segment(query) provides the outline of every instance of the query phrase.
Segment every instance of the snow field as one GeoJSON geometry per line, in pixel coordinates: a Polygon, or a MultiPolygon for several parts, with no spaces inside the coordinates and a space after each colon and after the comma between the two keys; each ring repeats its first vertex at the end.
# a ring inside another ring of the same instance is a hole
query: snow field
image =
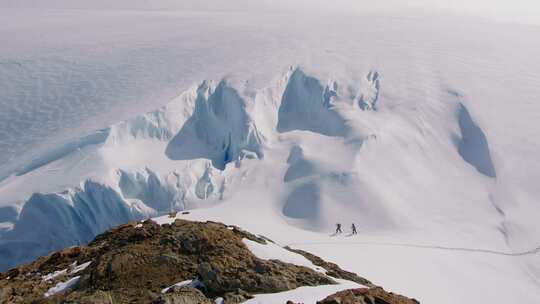
{"type": "Polygon", "coordinates": [[[449,303],[475,301],[539,303],[538,230],[540,161],[538,87],[540,64],[536,54],[540,46],[538,27],[452,16],[383,15],[358,17],[228,12],[171,12],[44,10],[0,10],[0,36],[10,44],[0,49],[0,264],[2,270],[63,247],[85,243],[110,226],[187,209],[192,213],[178,218],[221,221],[266,236],[281,244],[305,249],[392,290],[428,303],[449,303]],[[353,221],[359,229],[359,236],[330,236],[337,221],[347,229],[353,221]]]}

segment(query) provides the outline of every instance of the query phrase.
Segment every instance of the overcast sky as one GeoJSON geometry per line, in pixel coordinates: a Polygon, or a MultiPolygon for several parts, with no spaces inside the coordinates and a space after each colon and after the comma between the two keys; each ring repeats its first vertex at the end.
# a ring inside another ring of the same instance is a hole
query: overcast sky
{"type": "Polygon", "coordinates": [[[0,7],[27,7],[50,8],[120,8],[143,9],[176,9],[215,10],[260,10],[317,11],[334,12],[338,11],[350,13],[399,11],[406,12],[411,10],[459,13],[520,22],[532,22],[540,24],[540,0],[0,0],[0,7]]]}

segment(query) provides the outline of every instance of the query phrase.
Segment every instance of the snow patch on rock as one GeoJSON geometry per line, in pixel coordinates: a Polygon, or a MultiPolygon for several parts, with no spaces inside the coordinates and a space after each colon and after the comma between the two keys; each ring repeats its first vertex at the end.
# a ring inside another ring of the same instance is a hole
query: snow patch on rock
{"type": "Polygon", "coordinates": [[[70,273],[70,274],[74,274],[82,271],[86,269],[92,262],[93,261],[89,261],[79,265],[75,265],[75,266],[71,272],[70,273]]]}
{"type": "Polygon", "coordinates": [[[199,288],[204,286],[202,282],[198,280],[185,280],[172,285],[161,290],[161,293],[166,293],[172,288],[179,287],[177,288],[184,287],[199,288]]]}
{"type": "Polygon", "coordinates": [[[81,276],[77,276],[72,278],[65,282],[61,282],[57,284],[53,287],[48,290],[44,295],[44,297],[49,297],[61,292],[62,292],[75,286],[79,280],[81,276]]]}
{"type": "Polygon", "coordinates": [[[274,243],[270,242],[263,244],[244,238],[243,241],[248,248],[257,258],[265,260],[279,260],[286,263],[290,263],[295,265],[307,267],[316,271],[321,272],[327,272],[322,268],[317,266],[303,256],[285,249],[278,245],[274,243]]]}
{"type": "Polygon", "coordinates": [[[42,276],[42,280],[45,281],[49,281],[59,276],[66,274],[68,269],[62,269],[64,270],[59,270],[49,274],[42,276]]]}
{"type": "Polygon", "coordinates": [[[348,289],[366,287],[362,285],[351,281],[337,279],[333,279],[339,284],[333,285],[326,285],[311,287],[302,287],[292,290],[278,293],[268,294],[259,294],[254,296],[254,298],[243,303],[250,304],[258,304],[262,303],[266,304],[277,303],[285,303],[288,301],[292,301],[295,303],[315,303],[329,295],[342,290],[348,289]]]}

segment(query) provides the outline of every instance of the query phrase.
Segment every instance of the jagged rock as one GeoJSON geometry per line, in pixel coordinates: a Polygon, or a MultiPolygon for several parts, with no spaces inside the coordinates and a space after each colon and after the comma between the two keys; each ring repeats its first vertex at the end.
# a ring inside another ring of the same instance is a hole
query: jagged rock
{"type": "Polygon", "coordinates": [[[143,223],[133,222],[110,230],[96,237],[89,245],[70,248],[49,255],[0,275],[0,303],[25,303],[35,301],[46,303],[150,303],[156,301],[167,303],[184,303],[190,297],[204,296],[200,303],[220,296],[228,303],[241,303],[256,293],[272,293],[289,290],[302,286],[312,286],[335,283],[332,278],[308,268],[282,262],[278,260],[263,260],[254,256],[242,240],[247,238],[264,244],[268,241],[238,228],[211,222],[204,223],[178,220],[171,224],[159,225],[150,220],[143,223]],[[199,292],[178,292],[162,294],[161,290],[179,282],[198,279],[202,285],[199,292]],[[50,288],[75,277],[80,276],[76,284],[47,298],[43,296],[50,288]],[[74,273],[76,266],[89,262],[87,267],[74,273]],[[45,281],[42,276],[56,274],[45,281]]]}
{"type": "Polygon", "coordinates": [[[113,298],[109,292],[100,291],[96,291],[95,293],[89,295],[82,299],[80,303],[83,304],[114,304],[113,298]]]}
{"type": "Polygon", "coordinates": [[[252,298],[252,296],[248,293],[240,289],[236,290],[238,291],[228,293],[224,295],[223,300],[224,298],[224,303],[231,304],[241,303],[246,301],[247,300],[252,298]]]}
{"type": "Polygon", "coordinates": [[[326,269],[326,274],[332,277],[343,279],[355,282],[371,288],[376,286],[368,280],[364,278],[359,276],[355,273],[350,272],[342,269],[336,264],[325,261],[321,258],[310,253],[299,249],[294,249],[287,246],[285,249],[298,254],[302,255],[309,260],[315,265],[326,269]]]}
{"type": "Polygon", "coordinates": [[[6,303],[13,291],[11,287],[7,286],[9,287],[6,287],[0,288],[0,303],[6,303]]]}
{"type": "Polygon", "coordinates": [[[153,304],[213,304],[213,302],[209,299],[199,290],[194,288],[188,287],[181,288],[171,288],[171,292],[167,292],[167,293],[160,296],[151,303],[153,304]]]}
{"type": "Polygon", "coordinates": [[[329,296],[322,300],[317,302],[317,304],[420,304],[417,300],[387,292],[383,289],[379,287],[374,287],[372,288],[365,288],[351,289],[338,292],[329,296]]]}
{"type": "Polygon", "coordinates": [[[384,291],[367,280],[307,252],[288,248],[286,249],[302,255],[318,266],[326,269],[327,275],[302,266],[295,265],[276,260],[263,260],[254,256],[244,243],[243,238],[264,244],[272,241],[263,237],[254,235],[237,227],[214,222],[192,222],[178,219],[171,224],[160,225],[150,220],[143,223],[134,222],[114,228],[98,236],[87,246],[73,247],[42,257],[31,263],[0,274],[0,303],[78,303],[87,304],[138,303],[171,304],[214,304],[213,299],[222,298],[225,304],[241,303],[251,298],[253,294],[282,292],[304,286],[314,286],[336,283],[331,277],[354,281],[370,288],[348,290],[331,296],[319,303],[378,304],[412,304],[418,302],[384,291]],[[75,284],[69,284],[68,288],[51,293],[51,288],[60,286],[69,280],[76,280],[75,284]],[[48,290],[51,297],[43,297],[48,290]]]}

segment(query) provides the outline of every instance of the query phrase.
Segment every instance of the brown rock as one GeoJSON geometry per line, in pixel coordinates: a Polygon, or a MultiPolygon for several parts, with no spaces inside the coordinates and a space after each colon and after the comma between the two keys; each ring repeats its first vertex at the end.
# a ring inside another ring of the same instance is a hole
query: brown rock
{"type": "Polygon", "coordinates": [[[371,288],[363,288],[344,290],[331,295],[324,299],[316,303],[318,304],[419,304],[418,300],[407,298],[403,296],[394,294],[386,291],[380,287],[375,287],[371,288]]]}
{"type": "Polygon", "coordinates": [[[88,295],[81,299],[81,304],[112,304],[116,303],[114,302],[110,293],[102,291],[96,291],[95,293],[91,294],[88,295]]]}
{"type": "Polygon", "coordinates": [[[194,288],[186,287],[182,288],[171,288],[172,292],[169,292],[160,296],[151,303],[155,304],[213,304],[213,302],[209,299],[200,291],[194,288]]]}
{"type": "MultiPolygon", "coordinates": [[[[254,256],[244,244],[244,238],[264,244],[271,241],[234,227],[212,222],[205,223],[177,220],[171,224],[159,225],[152,221],[131,223],[114,228],[98,236],[89,245],[70,248],[42,257],[31,263],[0,274],[0,303],[96,303],[100,304],[123,303],[156,303],[177,304],[190,303],[211,304],[213,298],[222,297],[226,304],[242,303],[257,293],[275,293],[303,286],[313,286],[336,283],[330,277],[309,268],[290,264],[277,260],[263,260],[254,256]],[[44,293],[50,288],[75,276],[81,276],[78,282],[73,288],[44,299],[44,293]],[[178,282],[195,279],[200,282],[198,289],[187,287],[170,289],[165,295],[161,290],[178,282]],[[66,273],[45,282],[42,276],[66,269],[66,273]],[[87,268],[75,274],[71,273],[74,265],[91,262],[87,268]]],[[[355,274],[341,269],[336,265],[304,251],[288,249],[303,255],[319,267],[325,268],[330,276],[358,282],[371,288],[355,289],[335,294],[319,302],[323,304],[333,303],[362,304],[413,304],[417,301],[387,292],[355,274]]]]}
{"type": "Polygon", "coordinates": [[[8,286],[6,287],[0,288],[0,303],[8,303],[9,300],[13,292],[12,287],[8,286]]]}
{"type": "Polygon", "coordinates": [[[7,274],[0,274],[0,288],[4,303],[25,303],[39,300],[45,302],[102,303],[149,303],[159,298],[168,303],[178,303],[180,296],[161,295],[161,290],[178,282],[198,278],[206,286],[200,290],[206,298],[224,297],[227,303],[243,302],[255,293],[272,293],[300,287],[335,283],[331,278],[307,268],[278,261],[259,260],[247,248],[241,239],[246,238],[266,243],[266,241],[247,232],[218,223],[204,223],[176,220],[173,224],[161,226],[152,221],[145,221],[142,226],[137,223],[130,223],[110,230],[98,236],[89,245],[71,248],[38,259],[32,263],[18,267],[7,274]],[[77,285],[72,289],[46,299],[42,296],[49,288],[60,282],[65,281],[73,277],[69,272],[74,263],[81,264],[88,261],[92,262],[86,269],[76,274],[81,276],[77,285]],[[67,274],[55,278],[49,281],[42,281],[42,275],[68,268],[67,274]],[[15,296],[8,292],[10,287],[19,293],[15,296]]]}
{"type": "Polygon", "coordinates": [[[303,250],[295,249],[288,247],[284,248],[290,251],[302,255],[309,260],[315,265],[324,268],[329,276],[336,278],[344,279],[351,281],[370,287],[375,287],[375,285],[368,280],[364,278],[359,276],[355,273],[343,270],[337,264],[325,261],[321,258],[303,250]]]}
{"type": "Polygon", "coordinates": [[[248,293],[240,289],[236,290],[238,291],[226,293],[223,297],[224,301],[224,303],[229,304],[235,304],[244,302],[253,297],[248,293]]]}

